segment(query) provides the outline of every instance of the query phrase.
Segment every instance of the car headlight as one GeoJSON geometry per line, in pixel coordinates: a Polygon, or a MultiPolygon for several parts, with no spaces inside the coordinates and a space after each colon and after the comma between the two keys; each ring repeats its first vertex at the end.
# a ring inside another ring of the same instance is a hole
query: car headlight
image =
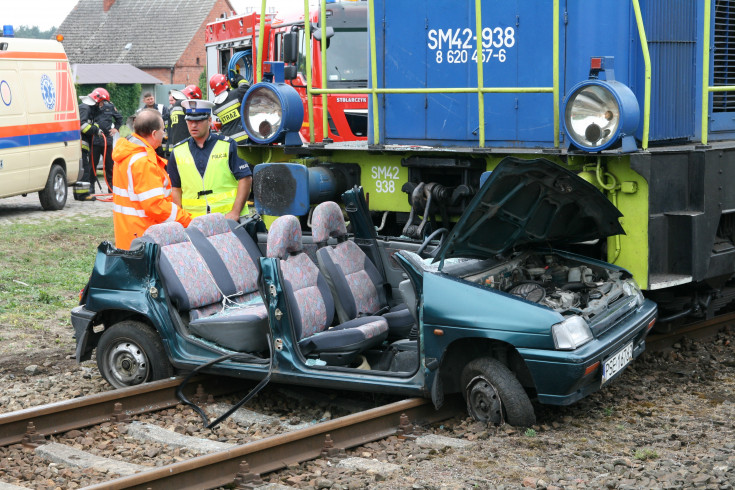
{"type": "Polygon", "coordinates": [[[633,135],[637,129],[640,116],[639,106],[636,98],[632,91],[625,85],[616,81],[588,80],[575,85],[565,103],[564,116],[565,131],[573,143],[581,149],[589,151],[599,151],[607,148],[617,142],[620,137],[633,135]]]}
{"type": "Polygon", "coordinates": [[[260,144],[266,144],[283,142],[287,145],[301,145],[299,131],[303,122],[303,104],[297,91],[289,85],[284,83],[261,82],[252,86],[248,91],[242,101],[242,120],[243,126],[251,141],[260,144]]]}
{"type": "Polygon", "coordinates": [[[635,296],[637,301],[638,306],[642,305],[645,299],[642,291],[634,279],[630,278],[623,283],[623,289],[627,296],[635,296]]]}
{"type": "Polygon", "coordinates": [[[572,316],[557,324],[553,325],[551,330],[555,345],[556,350],[573,350],[585,344],[593,339],[591,331],[588,325],[584,319],[578,316],[572,316]]]}

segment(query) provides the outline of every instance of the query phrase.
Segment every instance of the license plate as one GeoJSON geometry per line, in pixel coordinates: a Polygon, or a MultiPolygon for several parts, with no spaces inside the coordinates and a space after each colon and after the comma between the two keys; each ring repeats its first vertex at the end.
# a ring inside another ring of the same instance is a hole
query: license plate
{"type": "Polygon", "coordinates": [[[633,343],[632,341],[605,361],[603,365],[601,385],[609,380],[628,365],[633,360],[633,343]]]}

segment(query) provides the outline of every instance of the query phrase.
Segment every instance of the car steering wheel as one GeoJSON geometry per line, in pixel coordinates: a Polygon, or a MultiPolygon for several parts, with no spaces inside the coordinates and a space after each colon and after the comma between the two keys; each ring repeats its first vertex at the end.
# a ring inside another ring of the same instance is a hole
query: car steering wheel
{"type": "Polygon", "coordinates": [[[442,239],[440,240],[438,245],[427,255],[431,255],[432,253],[437,251],[442,244],[443,240],[446,235],[448,231],[446,228],[439,228],[426,237],[420,247],[416,250],[415,254],[421,255],[425,250],[431,241],[435,239],[436,237],[441,235],[442,239]]]}

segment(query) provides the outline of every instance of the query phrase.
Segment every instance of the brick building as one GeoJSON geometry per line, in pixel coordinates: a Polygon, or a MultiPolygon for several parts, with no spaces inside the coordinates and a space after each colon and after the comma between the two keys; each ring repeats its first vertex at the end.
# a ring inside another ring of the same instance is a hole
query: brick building
{"type": "Polygon", "coordinates": [[[204,32],[207,24],[224,15],[231,16],[235,12],[229,0],[80,0],[59,27],[58,33],[64,36],[63,44],[70,62],[78,64],[130,64],[168,84],[197,84],[201,73],[206,68],[205,41],[204,32]]]}

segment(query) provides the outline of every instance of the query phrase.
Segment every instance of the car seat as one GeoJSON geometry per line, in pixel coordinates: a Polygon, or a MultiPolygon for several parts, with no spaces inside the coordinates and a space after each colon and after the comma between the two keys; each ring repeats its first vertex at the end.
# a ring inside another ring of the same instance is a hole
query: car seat
{"type": "Polygon", "coordinates": [[[347,365],[357,358],[361,352],[381,345],[388,335],[388,325],[385,319],[379,316],[366,316],[352,319],[330,328],[334,318],[334,302],[328,286],[319,269],[303,250],[301,228],[299,221],[295,216],[286,215],[278,218],[273,222],[268,233],[267,256],[279,259],[279,267],[288,306],[297,341],[302,353],[307,356],[316,356],[331,365],[347,365]]]}
{"type": "MultiPolygon", "coordinates": [[[[160,248],[159,269],[172,303],[180,313],[188,314],[190,331],[196,335],[231,350],[241,352],[259,352],[267,349],[267,333],[268,326],[267,311],[258,292],[245,289],[247,273],[235,274],[240,284],[236,285],[226,265],[221,263],[216,276],[207,264],[215,264],[219,257],[213,244],[209,250],[205,247],[198,251],[180,223],[172,222],[154,225],[148,228],[141,239],[157,243],[160,248]]],[[[209,231],[213,233],[212,241],[216,243],[234,243],[231,236],[220,233],[223,229],[210,223],[209,231]]],[[[207,239],[199,228],[199,241],[207,239]]],[[[257,284],[257,271],[254,278],[257,284]]],[[[207,229],[206,222],[202,229],[207,229]]]]}
{"type": "Polygon", "coordinates": [[[313,212],[312,221],[312,235],[315,242],[320,245],[317,254],[319,268],[324,275],[335,298],[337,315],[342,322],[366,315],[379,315],[385,318],[389,326],[389,339],[408,339],[415,324],[414,316],[404,302],[390,307],[385,297],[384,282],[377,268],[356,243],[348,239],[345,223],[341,208],[334,202],[328,201],[318,205],[313,212]],[[326,245],[330,237],[337,239],[337,244],[333,246],[326,245]]]}

